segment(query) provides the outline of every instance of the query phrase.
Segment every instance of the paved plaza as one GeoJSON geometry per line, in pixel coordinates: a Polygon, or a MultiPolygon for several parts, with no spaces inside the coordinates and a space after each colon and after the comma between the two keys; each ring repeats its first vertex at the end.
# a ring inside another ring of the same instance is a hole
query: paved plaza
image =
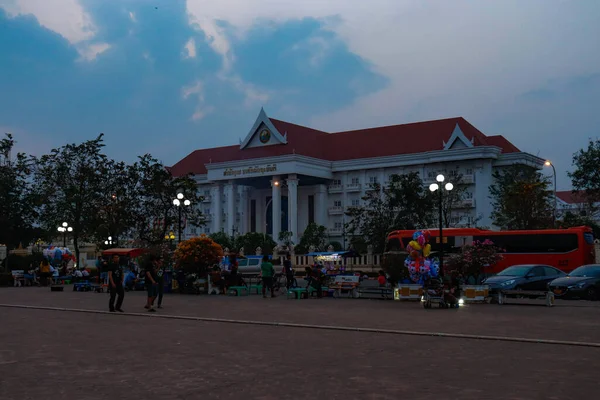
{"type": "Polygon", "coordinates": [[[457,310],[425,310],[417,303],[353,299],[287,300],[283,297],[264,299],[259,296],[239,297],[166,295],[163,309],[153,315],[143,310],[144,294],[139,292],[127,293],[124,304],[125,314],[94,313],[44,309],[5,307],[13,305],[99,311],[107,311],[108,294],[86,292],[52,292],[47,288],[1,288],[0,298],[0,399],[104,399],[108,398],[147,399],[309,399],[551,399],[586,398],[597,391],[600,348],[595,347],[433,336],[442,333],[600,343],[600,304],[588,302],[558,302],[556,307],[533,306],[470,305],[457,310]],[[258,325],[244,321],[269,322],[410,331],[416,335],[285,326],[258,325]],[[198,317],[234,320],[229,323],[194,320],[198,317]]]}

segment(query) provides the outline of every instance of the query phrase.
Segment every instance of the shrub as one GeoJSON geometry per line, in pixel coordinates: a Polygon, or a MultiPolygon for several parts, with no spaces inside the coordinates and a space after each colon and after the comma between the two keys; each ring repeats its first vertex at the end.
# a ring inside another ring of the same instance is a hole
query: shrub
{"type": "Polygon", "coordinates": [[[177,268],[183,268],[186,273],[198,273],[205,276],[209,267],[216,263],[218,263],[223,256],[223,250],[221,246],[209,237],[205,235],[202,235],[179,243],[174,253],[174,261],[177,268]]]}

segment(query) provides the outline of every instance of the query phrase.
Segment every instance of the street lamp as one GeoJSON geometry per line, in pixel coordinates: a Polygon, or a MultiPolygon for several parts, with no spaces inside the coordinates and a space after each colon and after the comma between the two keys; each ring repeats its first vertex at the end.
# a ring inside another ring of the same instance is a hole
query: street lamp
{"type": "Polygon", "coordinates": [[[183,206],[187,206],[186,207],[191,205],[191,201],[188,199],[184,200],[184,196],[182,193],[178,193],[176,197],[173,201],[173,203],[177,208],[178,206],[178,240],[179,244],[181,242],[182,230],[182,218],[183,206]]]}
{"type": "Polygon", "coordinates": [[[172,244],[175,239],[175,235],[171,230],[169,233],[165,235],[165,240],[169,241],[170,245],[171,250],[172,248],[172,244]]]}
{"type": "Polygon", "coordinates": [[[62,225],[57,228],[57,230],[63,234],[63,247],[66,247],[66,236],[67,232],[72,232],[73,230],[73,228],[69,226],[70,225],[66,222],[63,222],[62,225]]]}
{"type": "MultiPolygon", "coordinates": [[[[437,183],[433,183],[428,187],[432,193],[438,190],[439,194],[439,201],[438,205],[439,213],[439,230],[440,252],[440,266],[440,271],[443,275],[444,240],[443,239],[443,194],[442,185],[445,180],[444,175],[440,174],[436,178],[437,183]]],[[[449,192],[453,189],[453,183],[447,182],[444,186],[445,190],[449,192]]]]}
{"type": "Polygon", "coordinates": [[[546,160],[544,164],[544,165],[548,167],[552,167],[553,172],[554,184],[554,212],[553,216],[554,224],[556,227],[557,211],[557,176],[555,167],[551,161],[547,160],[546,160]]]}
{"type": "Polygon", "coordinates": [[[110,236],[106,239],[108,240],[105,240],[104,244],[107,245],[111,245],[113,244],[112,237],[110,236]]]}

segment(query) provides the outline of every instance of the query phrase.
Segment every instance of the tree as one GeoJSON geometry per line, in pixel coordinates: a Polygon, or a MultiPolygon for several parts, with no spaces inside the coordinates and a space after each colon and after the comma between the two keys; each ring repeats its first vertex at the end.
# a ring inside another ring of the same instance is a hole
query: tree
{"type": "Polygon", "coordinates": [[[570,211],[567,211],[559,222],[559,225],[561,228],[565,228],[581,226],[587,226],[592,228],[594,232],[594,237],[600,237],[600,225],[590,218],[589,215],[581,216],[583,215],[578,215],[570,211]]]}
{"type": "Polygon", "coordinates": [[[290,246],[294,244],[292,240],[293,234],[293,232],[287,231],[280,231],[278,239],[280,243],[282,243],[289,248],[290,246]]]}
{"type": "Polygon", "coordinates": [[[549,189],[551,185],[550,180],[533,167],[515,165],[494,171],[493,176],[494,182],[490,189],[490,197],[493,207],[492,218],[494,225],[504,229],[544,229],[552,226],[553,207],[552,202],[552,193],[549,189]]]}
{"type": "Polygon", "coordinates": [[[452,217],[454,216],[454,212],[465,198],[467,188],[464,184],[462,174],[453,176],[450,182],[454,185],[453,190],[449,191],[444,191],[442,199],[442,212],[444,228],[448,228],[452,227],[452,217]]]}
{"type": "Polygon", "coordinates": [[[475,241],[470,245],[463,246],[460,253],[452,255],[444,266],[446,270],[444,273],[456,271],[465,277],[471,277],[476,278],[485,272],[486,268],[492,267],[502,259],[502,255],[503,249],[501,249],[488,239],[483,241],[475,241]]]}
{"type": "Polygon", "coordinates": [[[104,145],[101,133],[96,139],[86,141],[80,144],[70,144],[51,150],[50,154],[42,156],[39,160],[35,176],[35,187],[41,200],[39,211],[39,223],[47,229],[55,231],[61,222],[66,222],[73,228],[72,235],[76,258],[79,260],[79,243],[80,239],[95,237],[98,231],[98,221],[97,212],[103,207],[107,192],[111,189],[106,186],[105,173],[107,169],[108,159],[102,152],[104,145]]]}
{"type": "Polygon", "coordinates": [[[243,248],[245,254],[249,255],[251,254],[255,254],[257,248],[260,247],[263,254],[272,254],[273,250],[277,244],[275,242],[270,235],[254,232],[249,232],[236,238],[236,247],[239,249],[243,248]]]}
{"type": "Polygon", "coordinates": [[[424,189],[422,181],[417,173],[402,175],[393,174],[390,178],[389,187],[383,190],[379,184],[372,185],[363,198],[364,205],[350,208],[347,215],[351,218],[346,227],[351,236],[362,235],[368,244],[372,245],[375,252],[383,252],[387,235],[391,230],[424,228],[432,223],[432,211],[434,207],[434,198],[429,191],[424,189]]]}
{"type": "Polygon", "coordinates": [[[232,251],[233,251],[237,250],[235,248],[236,244],[234,242],[233,238],[225,232],[215,232],[209,235],[209,237],[214,241],[220,245],[223,249],[228,249],[232,251]]]}
{"type": "Polygon", "coordinates": [[[300,242],[297,247],[295,251],[299,254],[304,253],[308,253],[311,246],[313,246],[316,251],[323,251],[326,249],[328,237],[327,234],[327,228],[321,225],[314,223],[310,223],[307,227],[302,235],[300,242]]]}
{"type": "Polygon", "coordinates": [[[589,203],[600,202],[600,139],[589,141],[587,149],[581,149],[573,155],[573,164],[576,169],[572,172],[567,172],[572,181],[572,186],[574,190],[580,191],[584,192],[589,203]]]}
{"type": "Polygon", "coordinates": [[[18,153],[14,159],[10,156],[15,144],[12,135],[6,133],[6,137],[0,140],[0,227],[0,243],[6,244],[9,249],[17,246],[21,243],[27,246],[39,233],[33,226],[37,216],[36,204],[38,200],[32,188],[31,176],[35,167],[35,159],[22,153],[18,153]]]}
{"type": "Polygon", "coordinates": [[[186,199],[191,200],[191,206],[181,206],[185,223],[197,227],[205,225],[205,219],[199,208],[203,198],[198,192],[196,183],[191,176],[173,177],[164,165],[147,153],[146,155],[138,157],[138,161],[131,166],[129,173],[135,182],[135,191],[136,201],[129,205],[132,210],[134,233],[144,244],[151,246],[162,244],[169,229],[177,233],[178,217],[179,208],[173,205],[173,200],[178,193],[183,193],[186,199]]]}

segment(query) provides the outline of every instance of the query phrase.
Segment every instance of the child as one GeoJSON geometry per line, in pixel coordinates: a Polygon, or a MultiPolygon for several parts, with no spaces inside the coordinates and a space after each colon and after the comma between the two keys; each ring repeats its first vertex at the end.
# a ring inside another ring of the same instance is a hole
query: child
{"type": "Polygon", "coordinates": [[[387,281],[385,274],[386,273],[382,270],[380,270],[379,273],[379,275],[377,279],[379,284],[379,287],[386,287],[387,281]]]}

